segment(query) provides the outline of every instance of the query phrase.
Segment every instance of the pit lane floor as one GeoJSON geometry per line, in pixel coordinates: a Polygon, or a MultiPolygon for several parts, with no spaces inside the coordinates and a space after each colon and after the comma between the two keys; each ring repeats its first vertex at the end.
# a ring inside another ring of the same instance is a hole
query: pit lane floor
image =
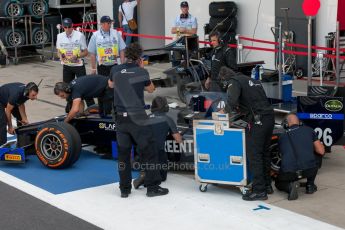
{"type": "MultiPolygon", "coordinates": [[[[29,207],[33,210],[39,210],[40,206],[48,205],[49,209],[43,210],[44,216],[32,214],[42,225],[28,225],[26,229],[48,229],[44,226],[49,225],[61,229],[65,229],[63,223],[74,222],[75,229],[92,229],[98,227],[108,229],[129,229],[138,228],[145,229],[162,227],[167,229],[178,228],[182,229],[193,228],[204,229],[208,228],[223,229],[278,229],[336,229],[335,225],[345,229],[345,200],[344,196],[345,184],[345,152],[343,146],[336,146],[331,153],[327,155],[316,181],[319,191],[312,195],[306,195],[301,187],[298,201],[287,201],[286,194],[277,191],[265,202],[243,202],[239,190],[229,187],[220,187],[210,186],[207,193],[199,193],[198,186],[191,174],[171,173],[165,186],[170,189],[170,195],[151,199],[145,197],[145,190],[134,191],[129,199],[120,199],[117,182],[55,195],[7,173],[0,168],[1,207],[0,212],[1,216],[8,212],[13,214],[19,221],[9,221],[12,215],[7,218],[0,218],[1,229],[25,229],[20,223],[22,217],[22,223],[29,223],[32,217],[18,210],[29,207]],[[260,205],[267,208],[254,211],[260,205]],[[78,219],[86,220],[90,225],[78,219]],[[60,209],[56,211],[54,206],[60,209]],[[38,198],[41,202],[32,197],[38,198]]],[[[39,96],[40,101],[27,102],[27,112],[31,122],[43,120],[62,114],[64,110],[64,101],[53,95],[52,88],[56,82],[62,80],[62,68],[59,62],[48,61],[44,63],[35,62],[31,63],[23,61],[17,66],[10,66],[0,70],[0,84],[17,81],[24,82],[34,81],[38,82],[43,78],[39,96]]],[[[161,95],[168,96],[168,100],[178,102],[175,88],[160,88],[152,95],[145,95],[149,103],[155,95],[161,95]]],[[[293,89],[301,94],[305,92],[306,81],[296,81],[293,89]]],[[[156,64],[155,69],[160,67],[156,64]]]]}

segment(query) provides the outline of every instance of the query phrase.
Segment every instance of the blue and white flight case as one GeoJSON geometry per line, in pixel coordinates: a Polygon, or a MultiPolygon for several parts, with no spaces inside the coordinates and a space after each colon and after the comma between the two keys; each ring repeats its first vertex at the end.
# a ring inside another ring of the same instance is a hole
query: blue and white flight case
{"type": "Polygon", "coordinates": [[[229,121],[213,120],[194,120],[193,126],[194,140],[195,177],[197,181],[201,183],[200,188],[199,186],[200,191],[205,192],[208,184],[222,184],[238,186],[243,194],[247,191],[247,171],[246,160],[245,137],[245,129],[229,128],[229,121]]]}

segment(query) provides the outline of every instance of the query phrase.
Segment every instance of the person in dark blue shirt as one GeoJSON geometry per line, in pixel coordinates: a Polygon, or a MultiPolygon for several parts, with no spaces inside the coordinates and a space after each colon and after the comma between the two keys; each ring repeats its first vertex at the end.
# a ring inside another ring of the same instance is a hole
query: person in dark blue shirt
{"type": "Polygon", "coordinates": [[[120,177],[120,189],[122,198],[127,198],[131,192],[132,184],[131,166],[130,159],[132,145],[136,145],[136,151],[140,154],[142,162],[142,169],[145,170],[145,185],[147,188],[146,196],[150,197],[164,195],[168,194],[169,190],[165,188],[160,187],[161,179],[158,168],[158,154],[155,147],[155,143],[152,129],[149,123],[149,118],[146,113],[145,108],[144,95],[144,91],[151,93],[156,89],[150,79],[148,71],[143,68],[143,60],[141,59],[142,49],[140,45],[132,42],[125,50],[125,55],[127,59],[127,63],[112,67],[111,72],[111,78],[109,81],[109,86],[114,88],[114,104],[116,112],[116,123],[117,125],[116,136],[118,152],[118,169],[120,177]]]}
{"type": "Polygon", "coordinates": [[[283,122],[283,126],[285,126],[286,132],[279,137],[279,145],[282,156],[281,166],[280,171],[276,179],[275,186],[280,190],[288,193],[288,200],[295,200],[298,198],[298,194],[297,190],[299,186],[298,179],[307,178],[306,191],[307,194],[311,194],[315,192],[317,188],[314,182],[317,174],[318,169],[317,158],[316,160],[317,154],[323,156],[325,151],[323,145],[318,139],[313,129],[307,126],[302,125],[295,114],[289,114],[283,122]]]}
{"type": "MultiPolygon", "coordinates": [[[[160,169],[160,173],[162,181],[164,181],[167,179],[168,163],[168,157],[165,151],[165,142],[168,135],[171,134],[171,135],[177,143],[182,143],[182,137],[178,131],[175,123],[172,118],[167,115],[169,108],[167,101],[165,97],[158,96],[153,99],[151,107],[152,116],[151,114],[150,119],[150,123],[152,126],[155,141],[155,145],[159,156],[159,163],[161,167],[160,169]]],[[[134,188],[137,189],[144,184],[145,173],[141,172],[139,177],[133,181],[134,188]]]]}
{"type": "Polygon", "coordinates": [[[55,84],[54,91],[55,95],[56,95],[63,99],[66,99],[68,104],[71,104],[71,108],[68,113],[65,119],[65,122],[68,122],[74,118],[78,113],[84,111],[84,107],[83,100],[88,99],[98,98],[99,108],[99,112],[102,117],[104,117],[111,113],[113,96],[112,90],[108,86],[108,79],[110,78],[100,75],[89,75],[72,80],[69,84],[64,82],[59,82],[55,84]]]}
{"type": "Polygon", "coordinates": [[[33,100],[37,99],[38,91],[38,86],[33,82],[31,82],[26,85],[22,83],[9,83],[1,86],[0,89],[0,146],[7,142],[6,125],[7,127],[7,131],[10,135],[15,133],[12,123],[12,114],[16,118],[19,125],[24,125],[29,123],[27,117],[24,103],[28,100],[33,100]]]}

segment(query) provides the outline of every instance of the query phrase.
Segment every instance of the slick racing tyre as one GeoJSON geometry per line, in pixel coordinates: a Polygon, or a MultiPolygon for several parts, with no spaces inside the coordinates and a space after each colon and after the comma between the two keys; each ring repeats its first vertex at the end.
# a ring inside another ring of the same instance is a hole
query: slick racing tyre
{"type": "Polygon", "coordinates": [[[3,42],[5,47],[15,47],[20,46],[25,44],[25,35],[22,29],[20,28],[16,28],[13,30],[9,27],[5,28],[3,28],[3,30],[0,34],[0,38],[3,42]]]}
{"type": "Polygon", "coordinates": [[[0,17],[19,17],[23,15],[24,11],[23,5],[19,3],[21,2],[17,0],[0,0],[0,17]]]}
{"type": "Polygon", "coordinates": [[[80,136],[76,130],[72,125],[62,122],[58,123],[50,123],[44,126],[38,133],[35,140],[35,144],[36,154],[41,162],[46,166],[50,168],[57,169],[66,168],[74,164],[78,159],[80,155],[81,149],[81,141],[80,136]]]}
{"type": "Polygon", "coordinates": [[[209,29],[212,30],[216,30],[220,32],[231,32],[236,30],[237,26],[237,19],[235,18],[219,18],[211,17],[210,20],[209,25],[209,29]]]}
{"type": "Polygon", "coordinates": [[[209,13],[210,17],[223,18],[230,16],[228,17],[235,17],[237,13],[237,7],[236,3],[228,1],[224,2],[211,2],[209,5],[209,13]]]}
{"type": "Polygon", "coordinates": [[[49,8],[48,2],[45,0],[32,0],[28,1],[30,2],[27,6],[28,13],[34,17],[35,18],[39,18],[44,15],[48,14],[49,8]]]}

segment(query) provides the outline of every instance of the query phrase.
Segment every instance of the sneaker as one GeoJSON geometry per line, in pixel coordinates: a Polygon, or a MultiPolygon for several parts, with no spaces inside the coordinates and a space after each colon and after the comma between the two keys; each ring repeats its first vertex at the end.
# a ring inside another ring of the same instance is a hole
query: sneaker
{"type": "Polygon", "coordinates": [[[128,198],[128,197],[131,192],[131,190],[121,190],[121,198],[128,198]]]}
{"type": "Polygon", "coordinates": [[[166,195],[170,192],[169,191],[167,188],[163,188],[159,186],[154,186],[154,188],[148,188],[147,191],[146,195],[149,197],[153,197],[158,196],[166,195]]]}
{"type": "Polygon", "coordinates": [[[137,189],[141,186],[144,185],[145,175],[144,171],[143,173],[142,171],[139,176],[138,178],[137,176],[137,178],[133,180],[133,186],[136,190],[137,189]]]}
{"type": "Polygon", "coordinates": [[[317,191],[317,186],[314,184],[307,184],[306,187],[306,194],[312,194],[317,191]]]}
{"type": "Polygon", "coordinates": [[[259,193],[251,192],[247,193],[242,196],[242,199],[248,201],[263,200],[267,200],[268,198],[266,191],[259,193]]]}
{"type": "Polygon", "coordinates": [[[271,185],[267,185],[269,186],[266,186],[266,193],[269,194],[273,194],[274,192],[273,187],[271,185]]]}
{"type": "Polygon", "coordinates": [[[299,183],[296,181],[292,182],[290,182],[289,187],[289,189],[288,200],[297,200],[298,198],[298,191],[299,183]]]}

